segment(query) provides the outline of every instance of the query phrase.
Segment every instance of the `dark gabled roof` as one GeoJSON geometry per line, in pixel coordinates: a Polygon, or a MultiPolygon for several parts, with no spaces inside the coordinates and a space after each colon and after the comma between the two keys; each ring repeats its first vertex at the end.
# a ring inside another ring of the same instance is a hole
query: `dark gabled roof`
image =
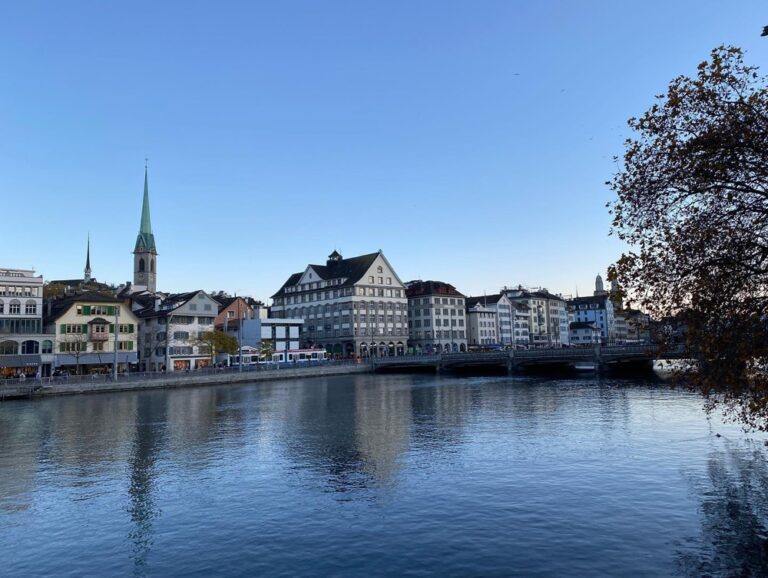
{"type": "Polygon", "coordinates": [[[203,290],[197,290],[189,292],[172,294],[168,294],[166,297],[162,298],[160,310],[155,310],[153,299],[141,309],[134,313],[139,317],[145,318],[156,317],[162,317],[186,303],[203,290]]]}
{"type": "Polygon", "coordinates": [[[467,307],[473,306],[479,303],[480,304],[485,306],[488,305],[493,305],[497,303],[501,298],[501,294],[492,294],[490,295],[467,297],[466,302],[467,307]]]}
{"type": "Polygon", "coordinates": [[[545,289],[544,290],[540,290],[532,292],[532,296],[535,298],[554,300],[557,300],[565,302],[567,300],[557,295],[553,294],[545,289]]]}
{"type": "Polygon", "coordinates": [[[571,322],[569,326],[570,329],[597,329],[593,322],[586,322],[582,321],[580,322],[571,322]]]}
{"type": "MultiPolygon", "coordinates": [[[[83,293],[67,296],[61,298],[55,299],[50,302],[50,313],[45,315],[44,323],[47,323],[58,318],[64,312],[76,303],[98,303],[121,304],[125,301],[103,293],[89,291],[83,293]]],[[[44,309],[47,310],[47,305],[44,309]]]]}
{"type": "Polygon", "coordinates": [[[592,304],[605,305],[606,300],[610,297],[606,294],[604,295],[592,296],[578,297],[570,300],[568,303],[569,306],[575,306],[581,304],[592,304]]]}
{"type": "MultiPolygon", "coordinates": [[[[336,261],[329,260],[326,265],[309,264],[308,267],[312,268],[322,280],[345,278],[343,283],[334,287],[343,287],[352,286],[364,276],[375,260],[382,252],[378,252],[336,261]]],[[[304,273],[304,271],[292,274],[279,290],[272,297],[273,299],[284,294],[286,287],[296,285],[304,273]]]]}
{"type": "Polygon", "coordinates": [[[406,297],[410,298],[427,295],[433,295],[466,297],[461,293],[453,286],[445,282],[428,280],[429,281],[420,281],[407,282],[406,297]]]}

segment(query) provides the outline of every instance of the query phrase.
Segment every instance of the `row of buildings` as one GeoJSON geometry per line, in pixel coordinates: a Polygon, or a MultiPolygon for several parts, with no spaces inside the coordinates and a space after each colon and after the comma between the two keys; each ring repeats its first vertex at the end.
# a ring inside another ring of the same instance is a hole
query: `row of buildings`
{"type": "Polygon", "coordinates": [[[647,341],[648,317],[639,312],[622,309],[618,288],[606,291],[598,274],[593,296],[573,298],[554,294],[542,288],[505,287],[493,295],[467,296],[444,281],[402,281],[382,251],[347,259],[334,250],[323,264],[310,264],[288,278],[273,296],[271,308],[253,299],[205,292],[165,293],[157,289],[158,253],[151,223],[148,180],[146,170],[139,231],[134,246],[133,281],[117,286],[100,283],[92,276],[89,240],[86,251],[86,263],[83,278],[45,281],[31,269],[0,269],[0,375],[51,375],[59,371],[83,373],[109,371],[116,364],[119,370],[172,371],[199,369],[217,360],[205,335],[218,330],[235,336],[240,344],[258,348],[266,341],[272,350],[321,348],[338,357],[361,357],[421,353],[464,352],[474,348],[551,347],[647,341]]]}

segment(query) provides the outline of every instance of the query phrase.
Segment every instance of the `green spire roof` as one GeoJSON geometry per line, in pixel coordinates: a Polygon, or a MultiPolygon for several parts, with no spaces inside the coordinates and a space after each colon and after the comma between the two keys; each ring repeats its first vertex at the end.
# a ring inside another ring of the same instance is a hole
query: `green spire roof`
{"type": "Polygon", "coordinates": [[[156,247],[151,225],[147,172],[147,168],[145,165],[144,193],[140,229],[136,242],[134,253],[139,252],[156,252],[156,247]]]}

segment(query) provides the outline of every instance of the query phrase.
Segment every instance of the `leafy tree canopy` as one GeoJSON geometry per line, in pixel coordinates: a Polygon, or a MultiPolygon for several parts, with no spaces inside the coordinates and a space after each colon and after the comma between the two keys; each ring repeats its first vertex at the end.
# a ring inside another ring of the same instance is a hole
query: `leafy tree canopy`
{"type": "Polygon", "coordinates": [[[239,345],[236,338],[223,332],[223,331],[216,330],[214,331],[204,332],[200,334],[200,341],[209,346],[211,351],[211,358],[213,359],[217,353],[224,353],[233,354],[238,351],[239,345]]]}
{"type": "Polygon", "coordinates": [[[725,411],[753,427],[768,429],[768,326],[768,93],[765,77],[745,62],[741,49],[724,45],[713,50],[709,59],[699,65],[695,77],[680,76],[645,114],[627,121],[636,136],[626,140],[622,165],[609,184],[619,199],[610,204],[613,216],[612,232],[631,246],[609,273],[609,279],[618,279],[630,303],[642,307],[658,318],[684,314],[687,330],[685,343],[689,356],[699,362],[700,371],[689,378],[708,398],[710,408],[721,403],[725,411]]]}

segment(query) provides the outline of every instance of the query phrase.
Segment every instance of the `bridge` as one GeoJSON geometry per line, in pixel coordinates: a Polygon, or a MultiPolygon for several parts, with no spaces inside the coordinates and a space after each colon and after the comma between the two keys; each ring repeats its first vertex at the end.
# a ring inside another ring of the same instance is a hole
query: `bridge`
{"type": "Polygon", "coordinates": [[[652,363],[655,359],[676,359],[682,357],[682,350],[662,351],[658,345],[603,346],[597,345],[593,347],[575,347],[464,353],[451,353],[370,358],[374,371],[387,370],[403,370],[427,367],[433,367],[436,371],[456,369],[490,367],[506,368],[510,373],[536,367],[574,367],[580,364],[592,364],[596,370],[627,364],[643,365],[652,363]]]}

